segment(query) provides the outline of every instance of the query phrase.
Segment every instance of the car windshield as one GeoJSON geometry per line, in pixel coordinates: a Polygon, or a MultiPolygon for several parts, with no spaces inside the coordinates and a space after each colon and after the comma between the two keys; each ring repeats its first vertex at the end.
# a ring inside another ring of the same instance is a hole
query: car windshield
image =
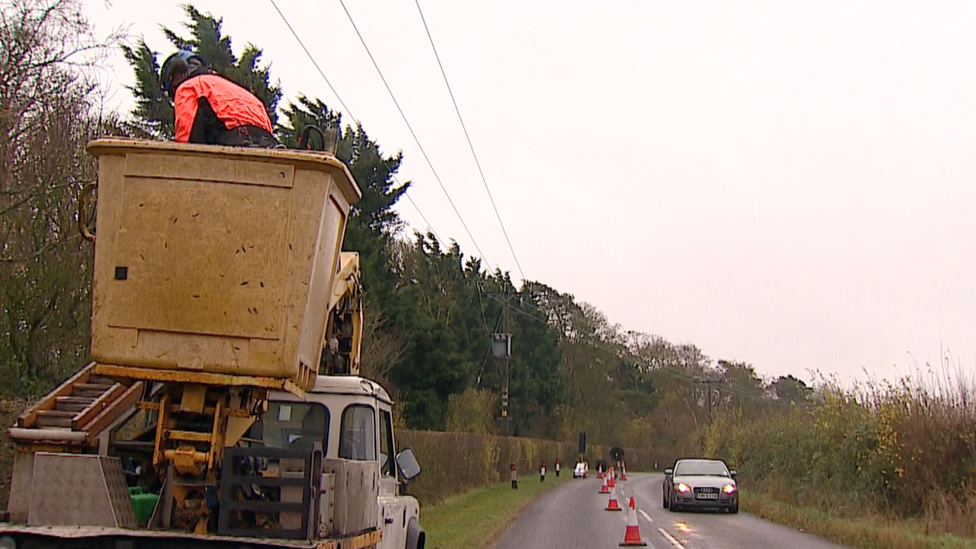
{"type": "Polygon", "coordinates": [[[719,461],[682,461],[675,466],[674,476],[713,476],[730,477],[728,469],[725,464],[719,461]]]}

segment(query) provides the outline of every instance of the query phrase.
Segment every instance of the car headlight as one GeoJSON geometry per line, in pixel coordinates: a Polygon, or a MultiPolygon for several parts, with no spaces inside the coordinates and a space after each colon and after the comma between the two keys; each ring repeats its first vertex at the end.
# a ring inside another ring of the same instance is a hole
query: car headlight
{"type": "Polygon", "coordinates": [[[732,494],[736,492],[736,486],[733,484],[726,484],[723,488],[723,492],[727,494],[732,494]]]}
{"type": "Polygon", "coordinates": [[[675,489],[680,493],[688,493],[692,490],[691,489],[687,484],[683,483],[680,483],[675,486],[675,489]]]}

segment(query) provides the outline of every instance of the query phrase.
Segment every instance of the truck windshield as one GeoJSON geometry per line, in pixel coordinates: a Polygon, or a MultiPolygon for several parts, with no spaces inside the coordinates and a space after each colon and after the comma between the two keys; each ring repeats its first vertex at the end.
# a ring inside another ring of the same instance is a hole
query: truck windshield
{"type": "Polygon", "coordinates": [[[263,417],[263,437],[265,445],[278,448],[312,448],[317,442],[320,446],[323,453],[327,452],[327,447],[329,424],[329,410],[323,405],[316,403],[271,402],[268,411],[263,417]]]}

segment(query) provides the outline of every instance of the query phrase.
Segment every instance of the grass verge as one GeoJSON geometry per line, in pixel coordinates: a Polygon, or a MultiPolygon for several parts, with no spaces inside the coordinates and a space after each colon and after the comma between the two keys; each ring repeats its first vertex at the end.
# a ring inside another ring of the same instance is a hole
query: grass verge
{"type": "Polygon", "coordinates": [[[976,540],[945,534],[927,534],[920,523],[906,520],[889,520],[879,517],[854,518],[833,516],[821,510],[807,507],[799,507],[774,500],[763,494],[746,491],[743,495],[743,509],[762,518],[812,534],[842,545],[864,549],[976,549],[976,540]]]}
{"type": "Polygon", "coordinates": [[[432,549],[442,549],[459,547],[482,548],[487,547],[496,541],[535,498],[571,477],[571,470],[569,475],[564,474],[558,478],[550,473],[545,482],[540,482],[538,476],[524,477],[519,480],[518,490],[512,490],[510,482],[499,483],[487,487],[474,489],[462,494],[451,497],[435,505],[421,508],[421,523],[427,533],[427,548],[432,549]]]}

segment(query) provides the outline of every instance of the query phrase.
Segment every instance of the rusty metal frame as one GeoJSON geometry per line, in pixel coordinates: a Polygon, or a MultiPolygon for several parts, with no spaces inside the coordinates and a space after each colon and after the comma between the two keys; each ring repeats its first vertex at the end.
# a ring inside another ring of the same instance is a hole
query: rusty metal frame
{"type": "Polygon", "coordinates": [[[310,541],[318,537],[318,524],[321,484],[322,451],[315,449],[289,449],[265,447],[236,447],[225,449],[220,486],[220,506],[218,528],[218,535],[253,537],[267,537],[310,541]],[[240,474],[237,462],[243,458],[286,459],[304,459],[304,473],[302,477],[267,477],[258,475],[240,474]],[[246,528],[238,526],[236,518],[239,511],[275,514],[285,512],[300,513],[302,517],[300,529],[278,529],[246,528]],[[303,488],[301,502],[285,502],[277,501],[243,501],[235,498],[247,486],[275,487],[296,486],[303,488]]]}

